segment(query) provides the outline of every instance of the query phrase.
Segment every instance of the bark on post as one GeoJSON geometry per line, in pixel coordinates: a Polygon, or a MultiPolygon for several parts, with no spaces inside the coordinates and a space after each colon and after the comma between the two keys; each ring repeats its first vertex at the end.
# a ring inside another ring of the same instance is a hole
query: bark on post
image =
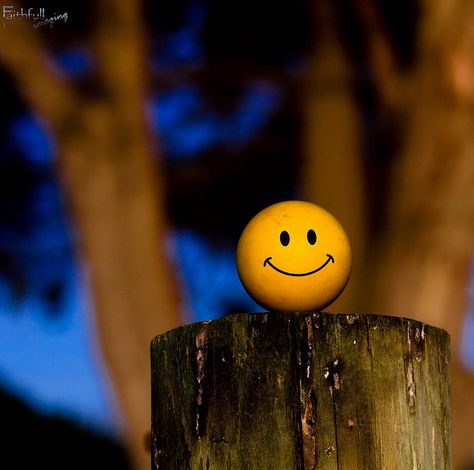
{"type": "Polygon", "coordinates": [[[286,314],[274,313],[233,315],[214,321],[186,325],[154,338],[151,348],[152,374],[152,469],[165,469],[299,469],[304,470],[355,469],[390,470],[411,469],[436,470],[451,469],[450,425],[449,337],[445,331],[413,320],[375,315],[331,314],[311,312],[286,314]]]}

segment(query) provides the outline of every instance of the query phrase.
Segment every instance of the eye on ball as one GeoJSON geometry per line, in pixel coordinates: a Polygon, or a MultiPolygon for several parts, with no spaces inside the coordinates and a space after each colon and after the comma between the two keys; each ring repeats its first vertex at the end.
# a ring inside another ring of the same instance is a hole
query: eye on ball
{"type": "Polygon", "coordinates": [[[319,310],[331,304],[340,294],[348,282],[351,270],[352,258],[350,243],[344,230],[337,220],[327,211],[312,203],[301,201],[285,201],[268,207],[260,212],[250,221],[241,234],[237,249],[237,269],[243,285],[251,297],[264,308],[275,311],[300,311],[319,310]]]}

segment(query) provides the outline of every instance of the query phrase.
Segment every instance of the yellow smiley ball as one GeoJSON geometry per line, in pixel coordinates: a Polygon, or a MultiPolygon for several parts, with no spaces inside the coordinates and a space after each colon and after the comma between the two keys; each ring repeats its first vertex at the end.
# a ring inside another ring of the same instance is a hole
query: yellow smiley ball
{"type": "Polygon", "coordinates": [[[352,257],[350,244],[344,229],[332,215],[322,208],[314,204],[302,201],[286,201],[269,206],[256,215],[248,224],[243,231],[237,247],[237,268],[242,283],[249,294],[254,300],[265,308],[276,311],[305,311],[322,309],[331,303],[340,295],[348,281],[351,269],[352,257]]]}

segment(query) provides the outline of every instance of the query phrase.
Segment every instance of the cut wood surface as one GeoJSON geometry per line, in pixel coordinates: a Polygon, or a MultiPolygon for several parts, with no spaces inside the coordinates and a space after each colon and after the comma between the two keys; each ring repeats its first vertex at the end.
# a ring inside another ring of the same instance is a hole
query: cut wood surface
{"type": "Polygon", "coordinates": [[[151,348],[152,374],[152,469],[261,469],[350,470],[451,469],[450,425],[449,337],[445,331],[414,320],[376,315],[310,313],[276,313],[236,314],[213,321],[186,325],[154,338],[151,348]]]}

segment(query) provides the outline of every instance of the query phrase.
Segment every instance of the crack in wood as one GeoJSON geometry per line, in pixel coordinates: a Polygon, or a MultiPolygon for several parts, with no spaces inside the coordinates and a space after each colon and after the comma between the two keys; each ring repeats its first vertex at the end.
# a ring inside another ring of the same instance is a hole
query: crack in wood
{"type": "Polygon", "coordinates": [[[159,457],[161,453],[161,451],[158,446],[158,441],[156,437],[152,437],[152,449],[153,463],[155,470],[158,470],[160,466],[159,461],[159,457]]]}
{"type": "Polygon", "coordinates": [[[335,441],[336,463],[337,470],[341,469],[340,468],[339,457],[339,446],[338,437],[337,416],[337,407],[335,394],[331,393],[333,406],[333,417],[334,427],[335,441]]]}
{"type": "MultiPolygon", "coordinates": [[[[407,333],[408,347],[407,364],[406,379],[407,385],[406,385],[408,405],[411,413],[415,413],[416,401],[416,386],[414,374],[413,355],[413,339],[417,345],[421,341],[421,333],[418,327],[417,329],[416,327],[415,336],[412,340],[412,332],[411,323],[409,320],[407,323],[407,333]],[[416,339],[418,333],[418,341],[416,339]]],[[[415,349],[418,350],[418,346],[415,346],[415,349]]],[[[415,357],[417,357],[416,352],[415,353],[415,357]]],[[[421,358],[418,360],[421,361],[421,358]]]]}
{"type": "Polygon", "coordinates": [[[303,466],[304,470],[315,470],[317,466],[316,424],[317,416],[317,400],[316,393],[313,387],[313,351],[315,344],[314,327],[319,328],[319,315],[313,314],[305,317],[304,337],[305,373],[303,383],[301,386],[301,394],[304,398],[301,409],[301,423],[303,454],[303,466]],[[316,321],[316,326],[312,323],[316,321]]]}
{"type": "Polygon", "coordinates": [[[346,322],[348,325],[352,325],[359,321],[360,319],[358,314],[346,314],[345,316],[346,322]]]}
{"type": "Polygon", "coordinates": [[[342,361],[337,357],[335,360],[330,363],[323,369],[323,373],[324,377],[328,383],[331,394],[333,394],[334,390],[339,390],[341,387],[341,375],[343,367],[342,361]]]}
{"type": "Polygon", "coordinates": [[[304,470],[315,470],[317,463],[316,431],[317,409],[317,401],[316,394],[312,386],[307,397],[304,414],[302,418],[303,449],[304,465],[304,470]]]}
{"type": "Polygon", "coordinates": [[[343,369],[343,364],[341,358],[337,358],[329,363],[323,370],[323,374],[326,380],[329,384],[329,388],[332,400],[332,407],[333,421],[335,437],[335,443],[336,461],[337,469],[341,468],[340,467],[338,451],[338,438],[337,415],[337,410],[336,393],[341,387],[341,373],[343,369]]]}
{"type": "Polygon", "coordinates": [[[292,345],[290,349],[291,353],[291,360],[295,373],[295,398],[294,403],[295,433],[295,446],[297,450],[296,455],[297,459],[295,469],[300,470],[304,470],[304,449],[301,412],[302,414],[301,401],[302,385],[301,362],[300,355],[301,353],[296,346],[298,343],[298,333],[295,319],[289,319],[289,324],[290,328],[289,331],[292,345]]]}
{"type": "Polygon", "coordinates": [[[197,385],[196,408],[195,432],[198,438],[198,440],[205,431],[206,405],[205,400],[205,369],[207,358],[208,343],[207,324],[203,324],[196,336],[195,344],[197,349],[196,356],[197,369],[196,374],[197,385]]]}
{"type": "Polygon", "coordinates": [[[416,404],[416,386],[414,377],[414,373],[413,362],[411,357],[408,358],[407,375],[407,390],[408,404],[411,410],[414,411],[416,404]]]}
{"type": "Polygon", "coordinates": [[[307,328],[306,343],[307,348],[306,355],[306,378],[310,380],[312,373],[311,367],[312,361],[312,354],[314,339],[313,327],[311,315],[305,318],[306,330],[307,328]]]}

